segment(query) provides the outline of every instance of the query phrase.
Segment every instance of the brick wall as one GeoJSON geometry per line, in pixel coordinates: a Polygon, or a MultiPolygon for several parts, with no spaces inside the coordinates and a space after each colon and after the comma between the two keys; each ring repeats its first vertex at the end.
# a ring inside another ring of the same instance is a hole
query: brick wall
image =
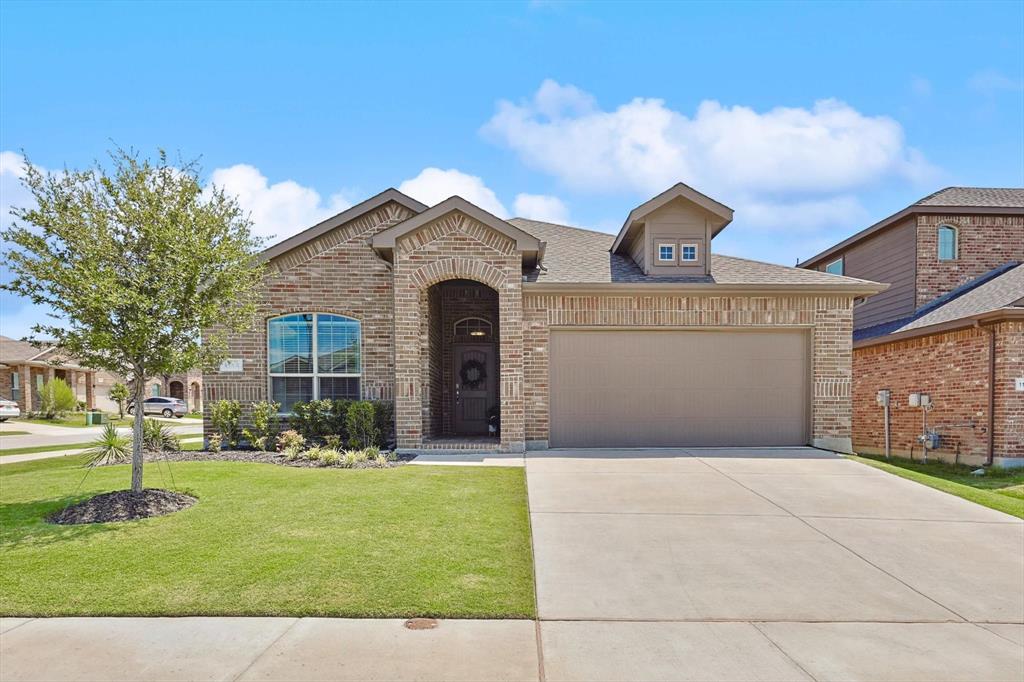
{"type": "MultiPolygon", "coordinates": [[[[928,413],[928,424],[942,435],[941,446],[934,454],[944,459],[980,464],[986,458],[988,445],[989,331],[984,328],[970,328],[858,349],[854,351],[853,418],[854,447],[862,452],[879,453],[884,452],[884,420],[882,408],[876,404],[876,391],[887,388],[892,391],[891,408],[891,447],[894,454],[908,456],[912,445],[917,457],[922,448],[915,439],[922,431],[922,409],[908,406],[908,395],[913,392],[929,393],[934,406],[928,413]]],[[[995,327],[997,348],[995,457],[1024,457],[1024,393],[1014,391],[1013,377],[1024,376],[1024,323],[1003,323],[995,327]]]]}
{"type": "Polygon", "coordinates": [[[1012,261],[1024,261],[1024,216],[977,215],[973,216],[955,215],[919,215],[917,219],[917,269],[916,302],[919,306],[999,266],[1012,261]],[[958,228],[958,259],[950,261],[938,261],[937,242],[937,230],[940,225],[950,225],[958,228]]]}
{"type": "Polygon", "coordinates": [[[394,376],[394,347],[392,339],[392,279],[390,267],[375,254],[369,243],[373,235],[413,215],[398,203],[389,203],[333,230],[323,236],[277,258],[272,262],[266,278],[259,318],[250,331],[229,336],[227,357],[244,359],[244,371],[225,375],[214,371],[203,375],[205,430],[209,435],[209,402],[221,399],[236,399],[243,403],[243,424],[249,425],[250,402],[268,399],[266,320],[284,314],[302,312],[320,312],[346,315],[360,320],[362,327],[362,394],[367,399],[393,400],[394,376]]]}
{"type": "Polygon", "coordinates": [[[850,435],[852,297],[844,296],[577,295],[527,293],[524,302],[524,368],[527,414],[527,439],[540,445],[548,440],[549,429],[548,354],[550,327],[595,326],[676,327],[783,326],[812,327],[812,439],[824,447],[848,447],[850,435]]]}

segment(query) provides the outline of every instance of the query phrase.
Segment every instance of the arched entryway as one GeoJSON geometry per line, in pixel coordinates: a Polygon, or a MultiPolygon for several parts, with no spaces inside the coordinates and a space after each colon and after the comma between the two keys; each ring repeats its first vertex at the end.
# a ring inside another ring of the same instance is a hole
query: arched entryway
{"type": "Polygon", "coordinates": [[[202,388],[199,382],[192,382],[190,390],[191,398],[191,411],[196,412],[202,412],[202,388]]]}
{"type": "Polygon", "coordinates": [[[454,279],[440,282],[428,287],[423,294],[421,324],[426,345],[423,349],[423,441],[493,440],[497,445],[500,431],[500,328],[498,291],[484,284],[466,279],[454,279]]]}
{"type": "Polygon", "coordinates": [[[184,384],[180,381],[171,381],[169,384],[169,393],[170,397],[184,400],[185,396],[184,391],[184,384]]]}

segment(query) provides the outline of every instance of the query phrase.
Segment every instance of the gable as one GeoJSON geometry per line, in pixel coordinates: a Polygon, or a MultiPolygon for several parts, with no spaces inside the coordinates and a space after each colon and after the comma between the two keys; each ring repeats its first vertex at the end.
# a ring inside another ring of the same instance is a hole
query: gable
{"type": "Polygon", "coordinates": [[[512,255],[516,250],[516,241],[504,234],[456,209],[413,231],[396,238],[396,249],[406,253],[425,249],[452,248],[453,242],[466,241],[477,247],[482,246],[505,255],[512,255]]]}

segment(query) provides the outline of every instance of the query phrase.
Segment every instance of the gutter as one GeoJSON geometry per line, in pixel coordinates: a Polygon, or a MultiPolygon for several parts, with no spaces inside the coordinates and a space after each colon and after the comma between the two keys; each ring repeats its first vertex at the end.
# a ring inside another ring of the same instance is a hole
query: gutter
{"type": "Polygon", "coordinates": [[[864,282],[860,283],[823,285],[817,284],[776,284],[734,283],[730,284],[694,282],[655,282],[645,283],[623,282],[603,282],[587,283],[565,282],[524,282],[522,286],[524,293],[534,293],[538,294],[587,293],[652,294],[658,293],[694,294],[717,294],[731,293],[751,295],[762,293],[783,294],[804,294],[870,296],[889,289],[889,284],[864,282]]]}

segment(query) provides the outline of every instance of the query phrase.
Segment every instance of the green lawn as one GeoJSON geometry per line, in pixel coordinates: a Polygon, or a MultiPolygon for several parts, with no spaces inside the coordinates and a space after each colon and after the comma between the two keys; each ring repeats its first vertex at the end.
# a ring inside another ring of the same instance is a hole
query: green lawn
{"type": "Polygon", "coordinates": [[[989,468],[984,476],[974,476],[969,473],[978,468],[935,461],[927,463],[894,457],[888,460],[878,456],[850,456],[849,458],[977,503],[1024,519],[1024,469],[1005,469],[989,468]]]}
{"type": "MultiPolygon", "coordinates": [[[[84,428],[88,426],[85,422],[85,413],[80,412],[69,414],[61,418],[51,420],[40,418],[20,418],[11,422],[15,424],[20,423],[28,423],[75,428],[84,428]]],[[[113,415],[109,415],[110,422],[117,426],[131,426],[132,422],[132,418],[126,415],[126,419],[119,419],[113,415]]]]}
{"type": "Polygon", "coordinates": [[[171,474],[179,489],[200,498],[194,507],[168,516],[125,523],[72,526],[49,525],[43,518],[69,503],[102,492],[126,487],[130,476],[127,465],[94,469],[74,495],[85,472],[79,456],[0,466],[0,616],[111,615],[254,615],[411,617],[533,617],[534,611],[533,575],[524,472],[521,468],[407,466],[391,469],[337,470],[226,462],[187,462],[146,466],[146,485],[171,488],[171,474]]]}
{"type": "MultiPolygon", "coordinates": [[[[27,446],[16,448],[0,448],[0,458],[12,455],[29,454],[79,449],[84,449],[92,446],[92,442],[83,442],[78,443],[55,445],[27,446]]],[[[194,434],[188,434],[180,437],[182,450],[192,450],[196,451],[201,450],[203,445],[202,436],[194,434]]]]}
{"type": "Polygon", "coordinates": [[[31,432],[25,431],[20,431],[16,430],[14,431],[0,431],[0,437],[5,436],[23,435],[27,435],[31,432]]]}

